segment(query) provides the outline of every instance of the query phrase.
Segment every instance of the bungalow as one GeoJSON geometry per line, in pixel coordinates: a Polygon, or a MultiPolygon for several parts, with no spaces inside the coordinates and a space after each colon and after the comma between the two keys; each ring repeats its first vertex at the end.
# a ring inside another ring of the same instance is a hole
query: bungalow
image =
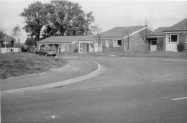
{"type": "Polygon", "coordinates": [[[0,40],[0,53],[4,54],[2,53],[16,52],[20,52],[20,48],[16,45],[16,40],[13,38],[7,35],[6,35],[1,39],[0,40]]]}
{"type": "Polygon", "coordinates": [[[147,40],[149,41],[151,51],[160,50],[170,51],[177,52],[177,46],[179,42],[183,42],[185,45],[186,50],[187,48],[187,19],[185,19],[170,27],[162,27],[157,29],[152,33],[149,35],[147,40]]]}
{"type": "Polygon", "coordinates": [[[59,54],[64,53],[71,53],[75,52],[82,53],[86,53],[101,52],[102,50],[102,45],[98,39],[94,36],[90,35],[91,36],[53,36],[42,40],[38,42],[38,49],[41,49],[43,47],[47,47],[51,49],[51,48],[57,50],[59,54]]]}
{"type": "Polygon", "coordinates": [[[150,51],[160,51],[164,50],[164,40],[165,36],[163,32],[167,27],[159,27],[159,28],[150,33],[147,38],[149,46],[150,51]]]}
{"type": "Polygon", "coordinates": [[[112,49],[116,48],[122,51],[139,51],[141,52],[146,50],[147,49],[147,45],[145,39],[146,39],[145,37],[148,32],[151,30],[147,29],[147,26],[128,26],[126,27],[116,27],[102,33],[101,36],[102,41],[104,50],[105,49],[112,49]]]}
{"type": "Polygon", "coordinates": [[[174,25],[170,27],[163,31],[165,35],[165,50],[168,51],[173,51],[177,52],[177,45],[180,41],[181,42],[185,43],[186,46],[184,47],[187,48],[187,18],[174,25]]]}

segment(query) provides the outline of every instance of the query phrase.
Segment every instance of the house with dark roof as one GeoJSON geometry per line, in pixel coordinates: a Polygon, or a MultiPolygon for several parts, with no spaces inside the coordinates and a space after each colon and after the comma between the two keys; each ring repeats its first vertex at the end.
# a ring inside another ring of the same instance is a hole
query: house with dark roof
{"type": "Polygon", "coordinates": [[[149,35],[147,40],[148,40],[150,48],[151,51],[162,50],[168,51],[172,51],[177,52],[177,46],[179,42],[183,42],[185,44],[185,48],[187,48],[187,19],[185,19],[177,23],[172,26],[168,27],[161,27],[157,29],[151,33],[149,35]]]}
{"type": "Polygon", "coordinates": [[[97,38],[98,37],[91,35],[87,35],[89,36],[53,36],[42,40],[38,42],[38,49],[42,49],[43,47],[47,47],[51,49],[55,49],[59,54],[64,53],[74,53],[72,52],[84,53],[101,52],[102,50],[102,46],[100,42],[97,38]]]}
{"type": "Polygon", "coordinates": [[[16,52],[20,52],[20,48],[16,45],[16,40],[12,37],[8,35],[6,35],[0,39],[0,53],[3,53],[1,54],[5,53],[16,52]]]}
{"type": "Polygon", "coordinates": [[[168,51],[173,51],[177,52],[177,45],[179,42],[183,42],[185,44],[185,48],[187,48],[187,18],[177,23],[170,27],[169,27],[165,30],[163,32],[165,35],[165,50],[168,51]]]}
{"type": "Polygon", "coordinates": [[[127,26],[125,27],[116,27],[102,33],[101,36],[103,46],[103,50],[109,48],[118,48],[119,50],[126,51],[145,51],[147,49],[146,44],[145,37],[148,32],[150,32],[150,30],[146,27],[148,26],[127,26]]]}

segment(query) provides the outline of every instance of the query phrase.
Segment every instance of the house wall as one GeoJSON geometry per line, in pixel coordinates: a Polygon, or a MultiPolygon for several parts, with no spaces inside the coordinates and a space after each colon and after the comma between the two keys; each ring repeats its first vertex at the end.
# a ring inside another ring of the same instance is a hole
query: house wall
{"type": "Polygon", "coordinates": [[[172,33],[169,32],[165,34],[165,50],[168,51],[172,51],[177,52],[177,45],[180,41],[181,42],[185,43],[185,49],[186,47],[187,49],[187,44],[185,42],[186,42],[187,38],[186,40],[187,35],[187,31],[182,31],[184,32],[170,32],[172,33]],[[178,37],[177,42],[170,42],[170,35],[171,35],[174,34],[178,35],[178,37]]]}
{"type": "Polygon", "coordinates": [[[113,51],[125,51],[144,52],[146,51],[148,46],[146,44],[143,38],[143,35],[141,33],[137,33],[133,35],[128,38],[122,39],[121,38],[122,42],[122,44],[119,48],[119,46],[116,46],[116,42],[114,42],[121,39],[104,39],[102,40],[103,46],[103,50],[106,51],[108,50],[113,51]],[[129,41],[129,46],[128,44],[129,41]]]}
{"type": "Polygon", "coordinates": [[[185,42],[187,34],[187,32],[182,32],[184,33],[180,33],[179,36],[179,42],[185,42]]]}
{"type": "Polygon", "coordinates": [[[179,42],[183,42],[185,45],[185,49],[187,49],[187,30],[186,32],[180,33],[179,38],[179,42]]]}
{"type": "Polygon", "coordinates": [[[102,41],[100,40],[98,40],[94,42],[94,52],[102,52],[103,50],[102,45],[102,41]]]}
{"type": "Polygon", "coordinates": [[[124,52],[124,40],[119,38],[120,39],[104,39],[103,38],[102,43],[103,47],[102,45],[102,51],[105,52],[111,53],[116,52],[124,52]],[[121,44],[122,43],[120,47],[117,43],[118,40],[121,40],[121,44]]]}
{"type": "Polygon", "coordinates": [[[10,52],[14,53],[21,52],[21,49],[20,48],[10,47],[8,48],[0,48],[0,53],[3,53],[1,54],[6,53],[12,53],[10,52]]]}
{"type": "Polygon", "coordinates": [[[74,50],[78,47],[77,46],[76,44],[66,43],[62,43],[59,45],[59,49],[61,53],[72,53],[76,51],[74,50]]]}
{"type": "MultiPolygon", "coordinates": [[[[57,52],[61,54],[62,53],[78,53],[79,51],[79,42],[77,41],[73,41],[75,42],[70,43],[72,42],[66,43],[65,42],[63,43],[39,43],[38,45],[38,49],[41,49],[41,46],[44,45],[46,45],[43,47],[47,47],[51,49],[54,49],[54,45],[57,52]]],[[[93,41],[90,43],[89,43],[86,41],[84,42],[87,44],[89,44],[88,48],[89,49],[82,49],[85,51],[89,50],[87,51],[90,52],[101,52],[102,50],[102,46],[101,42],[99,45],[98,42],[93,41]]],[[[81,44],[81,48],[86,48],[86,46],[83,46],[86,44],[82,43],[81,44]]]]}
{"type": "Polygon", "coordinates": [[[165,38],[163,37],[157,37],[157,50],[160,51],[164,50],[165,48],[164,49],[165,45],[164,42],[165,38]]]}
{"type": "Polygon", "coordinates": [[[103,48],[112,48],[113,46],[113,40],[111,39],[102,39],[102,44],[103,48]]]}
{"type": "Polygon", "coordinates": [[[139,33],[135,34],[132,36],[128,38],[130,39],[126,39],[125,40],[125,45],[124,46],[126,47],[124,47],[126,51],[141,52],[145,52],[147,48],[147,46],[144,40],[143,39],[141,34],[139,33]],[[128,47],[128,41],[129,40],[129,50],[128,47]]]}

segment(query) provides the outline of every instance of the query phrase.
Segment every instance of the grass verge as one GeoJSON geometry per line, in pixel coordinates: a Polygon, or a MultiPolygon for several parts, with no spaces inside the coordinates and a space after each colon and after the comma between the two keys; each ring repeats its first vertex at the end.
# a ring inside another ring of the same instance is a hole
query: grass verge
{"type": "Polygon", "coordinates": [[[18,76],[26,74],[30,74],[34,73],[43,72],[48,70],[52,68],[63,66],[65,63],[66,65],[66,61],[62,59],[59,59],[52,57],[39,56],[34,54],[22,53],[18,53],[20,54],[0,54],[0,79],[5,79],[14,76],[18,76]]]}

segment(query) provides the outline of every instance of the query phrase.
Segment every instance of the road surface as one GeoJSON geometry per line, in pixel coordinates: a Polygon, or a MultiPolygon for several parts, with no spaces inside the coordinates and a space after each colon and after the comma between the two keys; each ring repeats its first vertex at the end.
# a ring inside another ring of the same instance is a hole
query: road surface
{"type": "Polygon", "coordinates": [[[2,122],[5,123],[187,123],[187,60],[179,59],[149,58],[123,58],[112,56],[110,57],[89,57],[89,59],[93,59],[104,66],[105,72],[94,78],[77,83],[65,86],[35,91],[27,91],[23,93],[5,94],[2,95],[2,122]]]}

